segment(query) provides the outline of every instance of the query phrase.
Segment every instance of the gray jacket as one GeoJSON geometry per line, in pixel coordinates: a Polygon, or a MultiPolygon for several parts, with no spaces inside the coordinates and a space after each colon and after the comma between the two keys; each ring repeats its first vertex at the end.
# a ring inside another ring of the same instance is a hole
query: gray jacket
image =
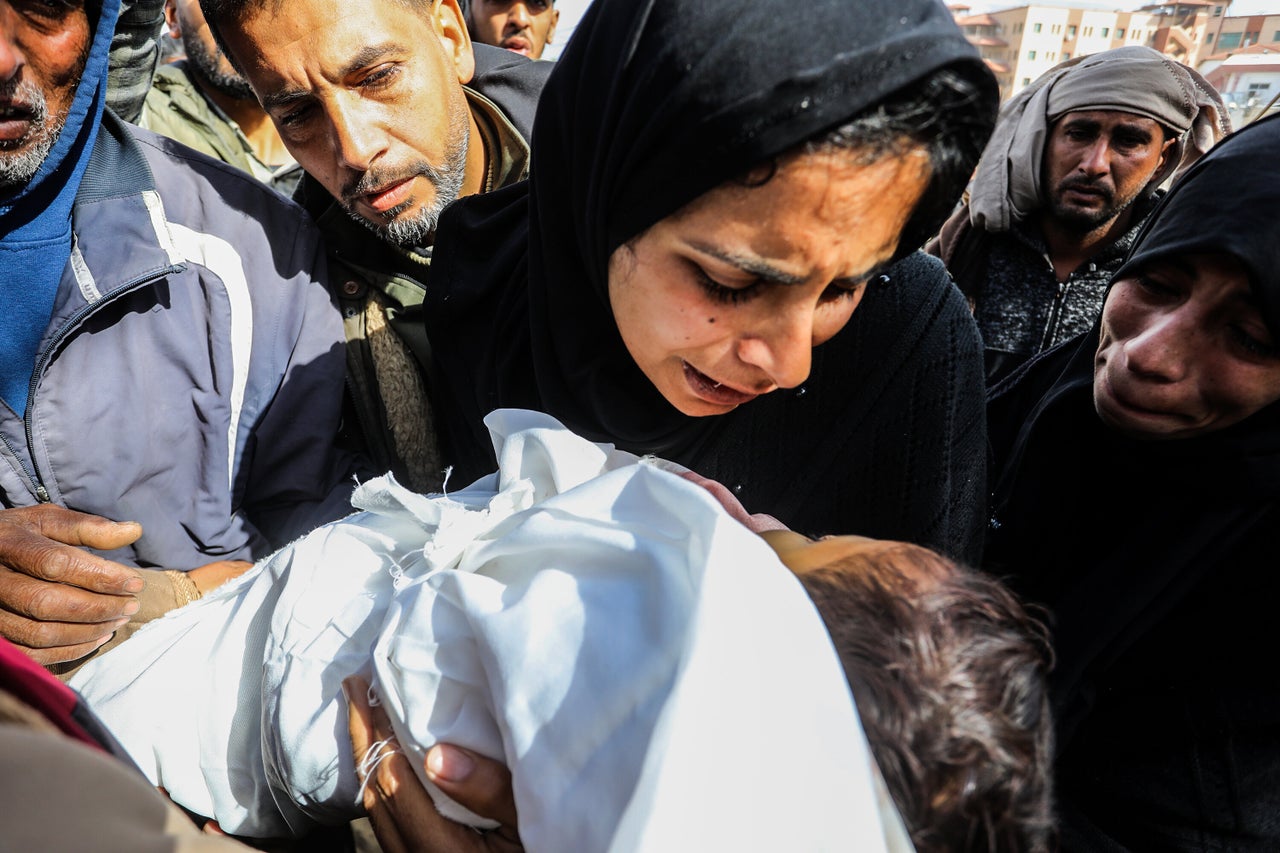
{"type": "Polygon", "coordinates": [[[141,522],[145,533],[136,545],[108,556],[134,565],[186,569],[219,559],[256,559],[299,533],[348,511],[349,463],[332,450],[340,415],[344,368],[342,326],[325,286],[326,263],[316,230],[302,209],[238,171],[119,121],[107,113],[73,213],[74,245],[37,358],[25,418],[0,403],[0,502],[11,508],[46,501],[110,518],[141,522]]]}

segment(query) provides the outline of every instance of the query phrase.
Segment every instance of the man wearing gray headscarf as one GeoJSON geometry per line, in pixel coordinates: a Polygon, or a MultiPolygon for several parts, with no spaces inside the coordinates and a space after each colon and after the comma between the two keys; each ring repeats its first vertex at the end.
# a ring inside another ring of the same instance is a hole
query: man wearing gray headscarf
{"type": "Polygon", "coordinates": [[[1221,98],[1198,73],[1147,47],[1129,46],[1063,62],[1007,102],[977,169],[966,203],[950,218],[928,249],[945,261],[973,307],[986,346],[988,381],[995,382],[1033,354],[1088,330],[1100,312],[1106,287],[1162,191],[1156,188],[1194,162],[1231,129],[1221,98]]]}

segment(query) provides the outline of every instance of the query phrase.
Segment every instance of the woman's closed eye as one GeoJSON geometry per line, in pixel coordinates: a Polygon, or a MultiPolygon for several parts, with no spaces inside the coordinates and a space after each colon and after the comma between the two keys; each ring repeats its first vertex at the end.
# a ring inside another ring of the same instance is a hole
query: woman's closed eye
{"type": "MultiPolygon", "coordinates": [[[[738,282],[728,283],[717,280],[699,265],[693,264],[694,278],[705,292],[718,302],[732,305],[744,303],[762,293],[764,288],[773,284],[759,278],[738,282]]],[[[866,282],[849,283],[843,281],[829,285],[821,294],[820,303],[834,303],[859,296],[866,282]]],[[[775,284],[771,286],[787,286],[775,284]]]]}
{"type": "Polygon", "coordinates": [[[1246,324],[1234,323],[1229,326],[1229,333],[1234,343],[1254,358],[1268,360],[1280,358],[1280,350],[1270,340],[1269,334],[1256,332],[1246,324]]]}
{"type": "Polygon", "coordinates": [[[1149,275],[1140,275],[1137,279],[1139,286],[1148,296],[1158,299],[1172,299],[1177,297],[1180,289],[1168,281],[1149,275]]]}
{"type": "Polygon", "coordinates": [[[704,269],[696,263],[692,265],[695,280],[701,288],[715,301],[725,304],[740,304],[753,298],[760,293],[765,282],[757,278],[734,283],[724,283],[714,278],[704,269]]]}

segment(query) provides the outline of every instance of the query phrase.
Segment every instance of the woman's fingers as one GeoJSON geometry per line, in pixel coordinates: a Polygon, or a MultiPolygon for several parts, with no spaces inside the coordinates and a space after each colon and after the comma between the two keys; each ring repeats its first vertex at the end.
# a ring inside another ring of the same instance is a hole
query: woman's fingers
{"type": "Polygon", "coordinates": [[[427,753],[425,765],[427,777],[452,799],[475,813],[496,820],[507,828],[518,826],[510,772],[502,763],[462,748],[446,744],[436,744],[427,753]]]}
{"type": "Polygon", "coordinates": [[[511,823],[494,832],[481,833],[441,816],[395,739],[390,722],[382,708],[369,702],[367,681],[353,675],[342,684],[348,699],[349,728],[358,774],[363,784],[363,803],[368,813],[376,836],[385,853],[469,853],[473,851],[521,851],[516,831],[514,802],[511,793],[510,775],[501,764],[456,747],[437,745],[428,753],[426,773],[450,797],[475,812],[511,823]]]}

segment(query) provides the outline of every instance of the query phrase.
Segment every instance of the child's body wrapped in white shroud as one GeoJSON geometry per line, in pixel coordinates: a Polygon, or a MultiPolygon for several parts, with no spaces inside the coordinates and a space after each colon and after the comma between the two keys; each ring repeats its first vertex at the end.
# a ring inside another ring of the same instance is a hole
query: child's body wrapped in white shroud
{"type": "MultiPolygon", "coordinates": [[[[118,648],[83,668],[72,682],[153,781],[191,811],[216,818],[229,833],[261,837],[297,834],[315,822],[338,823],[358,815],[357,785],[340,682],[351,673],[368,674],[409,759],[421,776],[425,750],[437,742],[455,743],[505,761],[512,770],[522,838],[529,850],[910,850],[902,826],[877,776],[838,658],[813,604],[763,540],[733,521],[710,495],[656,463],[580,439],[543,414],[504,410],[489,416],[500,472],[446,497],[415,495],[386,476],[360,486],[352,501],[361,512],[315,531],[259,564],[240,580],[148,626],[118,648]]],[[[444,811],[468,819],[464,811],[432,791],[444,811]]]]}

